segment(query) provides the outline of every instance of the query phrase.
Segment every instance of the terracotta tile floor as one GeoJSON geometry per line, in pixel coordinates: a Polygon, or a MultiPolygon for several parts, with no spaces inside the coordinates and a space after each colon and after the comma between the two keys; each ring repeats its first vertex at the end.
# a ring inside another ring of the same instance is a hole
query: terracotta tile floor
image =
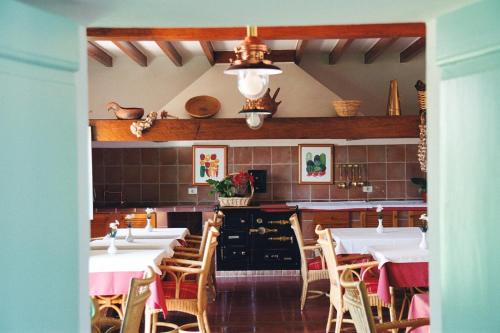
{"type": "MultiPolygon", "coordinates": [[[[299,277],[248,277],[246,278],[218,278],[218,291],[217,300],[209,304],[209,321],[212,332],[230,333],[265,332],[271,333],[276,332],[284,332],[288,333],[303,332],[313,333],[320,332],[325,332],[325,327],[329,303],[327,297],[323,297],[308,301],[302,314],[299,303],[301,287],[301,281],[299,277]]],[[[179,323],[193,322],[195,317],[189,317],[171,312],[167,321],[179,323]]],[[[328,290],[328,283],[318,282],[313,285],[313,289],[328,290]]],[[[347,328],[344,332],[355,331],[347,328]]]]}

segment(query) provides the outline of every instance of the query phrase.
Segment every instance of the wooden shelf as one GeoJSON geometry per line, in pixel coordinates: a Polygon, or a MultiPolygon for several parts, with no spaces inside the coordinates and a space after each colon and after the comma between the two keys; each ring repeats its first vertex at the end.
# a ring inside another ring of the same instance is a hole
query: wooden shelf
{"type": "Polygon", "coordinates": [[[219,140],[272,139],[362,139],[385,138],[418,138],[418,125],[419,121],[417,116],[409,116],[391,117],[383,116],[381,117],[326,117],[304,118],[280,118],[266,119],[262,129],[254,130],[248,128],[243,118],[205,119],[179,119],[157,120],[152,128],[143,133],[143,137],[138,139],[130,131],[131,120],[90,120],[90,124],[93,128],[93,141],[136,141],[219,140]]]}

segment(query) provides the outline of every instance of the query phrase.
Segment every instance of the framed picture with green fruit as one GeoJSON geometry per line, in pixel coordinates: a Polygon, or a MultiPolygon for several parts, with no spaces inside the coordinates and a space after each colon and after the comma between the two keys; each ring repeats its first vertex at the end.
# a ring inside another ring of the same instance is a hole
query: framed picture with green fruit
{"type": "Polygon", "coordinates": [[[334,184],[334,174],[333,170],[334,160],[334,149],[333,145],[325,144],[301,144],[299,147],[299,151],[298,155],[299,159],[299,170],[298,175],[299,177],[298,182],[301,184],[334,184]]]}
{"type": "Polygon", "coordinates": [[[207,180],[210,179],[220,181],[224,179],[228,174],[227,153],[227,146],[203,145],[192,145],[193,163],[193,185],[208,185],[207,180]]]}

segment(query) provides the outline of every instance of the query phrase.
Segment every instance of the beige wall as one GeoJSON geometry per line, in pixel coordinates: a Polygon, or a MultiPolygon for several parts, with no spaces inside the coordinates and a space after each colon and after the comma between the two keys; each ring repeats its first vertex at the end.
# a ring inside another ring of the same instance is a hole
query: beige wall
{"type": "Polygon", "coordinates": [[[89,100],[90,118],[99,119],[114,118],[113,113],[108,113],[105,107],[108,101],[115,101],[124,106],[136,106],[144,108],[146,113],[160,110],[170,100],[210,68],[207,58],[200,56],[191,58],[181,67],[176,67],[167,57],[156,57],[150,61],[149,67],[141,67],[127,57],[122,57],[114,57],[113,67],[109,68],[104,66],[92,59],[88,62],[89,100]]]}
{"type": "MultiPolygon", "coordinates": [[[[399,63],[399,46],[395,44],[394,49],[382,54],[373,64],[365,65],[363,61],[363,52],[355,47],[347,52],[337,65],[328,65],[328,53],[306,53],[299,67],[291,63],[283,63],[277,64],[284,70],[283,74],[272,77],[270,85],[273,93],[277,87],[282,87],[277,100],[283,100],[276,117],[321,116],[334,116],[331,101],[338,98],[347,99],[359,99],[363,101],[360,112],[365,115],[384,115],[386,111],[389,83],[392,78],[398,80],[403,115],[418,114],[418,109],[414,84],[419,79],[425,80],[425,57],[422,53],[410,62],[403,64],[399,63]]],[[[142,106],[146,112],[165,110],[182,118],[188,117],[184,109],[184,104],[189,98],[199,95],[210,95],[220,99],[222,106],[218,117],[239,117],[238,113],[244,102],[244,98],[238,93],[235,77],[222,74],[228,64],[221,64],[210,67],[206,58],[202,56],[192,57],[181,67],[175,67],[167,57],[155,57],[147,68],[141,67],[124,56],[114,58],[114,66],[108,69],[93,60],[89,60],[89,106],[91,111],[90,118],[114,118],[113,114],[105,110],[106,102],[115,101],[124,106],[142,106]]]]}
{"type": "MultiPolygon", "coordinates": [[[[397,79],[399,88],[402,115],[418,114],[418,105],[414,86],[417,80],[425,81],[425,54],[421,53],[408,63],[399,63],[399,52],[385,52],[371,64],[364,64],[364,52],[347,51],[346,55],[341,58],[338,64],[328,65],[328,53],[321,53],[306,54],[300,64],[302,68],[331,90],[335,92],[343,99],[358,99],[363,101],[359,111],[366,115],[382,115],[386,114],[390,80],[397,79]]],[[[401,49],[395,44],[396,50],[401,49]]]]}
{"type": "MultiPolygon", "coordinates": [[[[334,115],[331,105],[331,101],[340,99],[337,95],[323,85],[298,66],[292,63],[278,63],[284,73],[270,77],[271,96],[278,87],[281,88],[276,101],[282,101],[275,116],[280,117],[289,117],[330,116],[334,115]]],[[[228,64],[216,64],[177,96],[165,105],[164,109],[171,113],[184,118],[190,118],[185,111],[184,105],[191,97],[201,95],[208,95],[216,97],[221,103],[221,109],[215,117],[222,118],[230,118],[241,117],[238,113],[242,108],[245,100],[237,88],[237,80],[235,76],[223,74],[228,64]]]]}

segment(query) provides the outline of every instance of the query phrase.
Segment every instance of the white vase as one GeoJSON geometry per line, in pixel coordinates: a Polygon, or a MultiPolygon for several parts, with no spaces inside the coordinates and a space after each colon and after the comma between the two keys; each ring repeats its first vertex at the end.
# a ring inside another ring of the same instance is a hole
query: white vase
{"type": "Polygon", "coordinates": [[[110,239],[110,244],[107,250],[108,254],[116,254],[117,252],[117,248],[115,244],[115,239],[116,238],[112,237],[110,239]]]}
{"type": "Polygon", "coordinates": [[[422,249],[428,249],[428,245],[426,237],[426,232],[422,232],[421,235],[422,233],[422,238],[419,244],[419,248],[422,249]]]}
{"type": "Polygon", "coordinates": [[[145,227],[145,230],[149,232],[151,232],[153,229],[151,225],[151,219],[149,218],[147,218],[147,223],[145,227]]]}
{"type": "Polygon", "coordinates": [[[132,233],[132,229],[130,226],[128,229],[128,233],[125,239],[126,241],[131,243],[132,241],[133,243],[134,239],[132,233]]]}
{"type": "Polygon", "coordinates": [[[383,223],[383,219],[378,219],[378,225],[376,229],[377,233],[383,233],[384,231],[383,223]]]}

